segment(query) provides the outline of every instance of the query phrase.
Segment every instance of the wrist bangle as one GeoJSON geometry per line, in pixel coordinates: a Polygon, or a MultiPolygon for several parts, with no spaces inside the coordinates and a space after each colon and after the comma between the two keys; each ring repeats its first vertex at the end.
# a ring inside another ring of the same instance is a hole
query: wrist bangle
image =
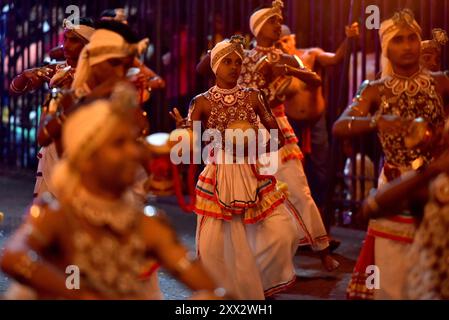
{"type": "Polygon", "coordinates": [[[378,121],[381,116],[381,113],[379,112],[377,113],[373,116],[372,116],[369,124],[370,128],[375,129],[373,128],[377,128],[378,121]]]}
{"type": "Polygon", "coordinates": [[[175,271],[177,274],[181,274],[191,267],[195,260],[194,254],[190,253],[192,252],[187,252],[185,256],[184,256],[178,260],[175,266],[175,271]]]}
{"type": "Polygon", "coordinates": [[[353,116],[351,116],[350,121],[348,123],[348,128],[347,126],[348,131],[351,131],[352,130],[352,126],[353,122],[355,119],[355,117],[353,116]]]}
{"type": "Polygon", "coordinates": [[[374,128],[373,129],[377,127],[377,125],[378,119],[375,117],[371,117],[370,123],[369,124],[370,128],[374,128]]]}

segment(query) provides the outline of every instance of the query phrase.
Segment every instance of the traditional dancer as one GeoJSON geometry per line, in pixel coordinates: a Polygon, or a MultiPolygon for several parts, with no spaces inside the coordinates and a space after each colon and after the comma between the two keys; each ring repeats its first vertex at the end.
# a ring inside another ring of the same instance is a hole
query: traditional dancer
{"type": "MultiPolygon", "coordinates": [[[[262,175],[258,163],[251,163],[250,156],[240,158],[243,162],[224,163],[226,157],[233,159],[233,149],[227,149],[225,142],[214,139],[210,155],[205,168],[201,174],[196,189],[197,194],[194,211],[198,215],[196,244],[199,257],[208,272],[233,296],[239,299],[263,299],[285,289],[295,281],[295,271],[292,260],[298,246],[300,234],[300,222],[285,202],[287,197],[277,188],[274,176],[262,175]]],[[[237,84],[244,54],[240,38],[235,36],[230,40],[225,40],[217,44],[211,52],[211,67],[216,76],[216,85],[193,99],[188,118],[189,126],[195,121],[203,121],[209,132],[213,131],[215,136],[225,137],[227,129],[242,127],[238,123],[246,122],[246,130],[257,133],[259,126],[259,119],[267,129],[279,129],[259,90],[241,87],[237,84]]],[[[267,145],[283,145],[285,138],[281,135],[278,139],[272,138],[267,145]]],[[[173,115],[179,126],[182,119],[176,109],[173,115]]]]}
{"type": "Polygon", "coordinates": [[[81,51],[88,42],[94,31],[92,20],[87,18],[80,18],[80,23],[77,28],[67,20],[63,21],[64,35],[63,52],[64,62],[52,64],[42,67],[25,70],[11,81],[9,90],[11,95],[22,95],[31,91],[38,89],[47,83],[52,87],[65,88],[69,88],[74,74],[79,56],[81,51]]]}
{"type": "MultiPolygon", "coordinates": [[[[379,179],[379,189],[386,182],[428,163],[432,158],[431,151],[420,148],[408,148],[405,143],[405,137],[412,121],[416,118],[422,118],[435,128],[440,128],[444,125],[449,99],[449,79],[445,73],[431,74],[420,66],[421,29],[410,10],[406,9],[397,13],[390,19],[383,22],[379,31],[382,47],[382,76],[380,80],[374,81],[361,88],[353,103],[346,109],[334,125],[333,131],[336,136],[352,137],[377,130],[382,146],[385,158],[382,174],[379,179]]],[[[407,255],[415,233],[415,218],[400,214],[388,219],[374,219],[370,221],[367,235],[348,290],[348,298],[400,299],[405,277],[404,269],[407,255]],[[367,265],[377,265],[380,270],[380,289],[376,290],[366,288],[366,269],[367,265]]]]}
{"type": "Polygon", "coordinates": [[[79,299],[157,299],[162,297],[156,284],[150,282],[156,278],[150,277],[156,263],[160,263],[182,282],[193,290],[207,290],[210,297],[217,297],[214,283],[201,266],[178,240],[173,229],[160,217],[145,215],[142,208],[134,198],[130,188],[134,181],[134,175],[140,163],[141,151],[136,140],[139,134],[132,111],[138,107],[135,92],[131,86],[116,86],[110,100],[99,100],[82,107],[69,117],[64,127],[63,140],[66,154],[54,170],[53,181],[58,201],[47,195],[30,207],[26,221],[14,234],[6,245],[1,262],[2,269],[10,276],[33,289],[37,298],[54,299],[58,298],[79,299]]]}
{"type": "MultiPolygon", "coordinates": [[[[327,186],[329,183],[329,147],[328,134],[326,119],[326,102],[323,93],[323,86],[310,86],[299,80],[297,91],[285,100],[285,105],[286,113],[296,133],[300,138],[301,151],[304,153],[305,159],[304,169],[308,180],[313,198],[324,217],[324,209],[326,205],[327,195],[327,186]]],[[[305,67],[316,72],[321,76],[325,68],[339,64],[344,58],[348,51],[350,41],[359,35],[359,28],[357,23],[355,23],[345,28],[346,39],[338,48],[335,53],[327,52],[320,48],[296,48],[296,40],[295,36],[286,25],[282,25],[282,35],[278,42],[284,53],[290,54],[298,57],[305,67]]],[[[326,228],[329,231],[331,219],[325,216],[324,220],[326,228]]],[[[335,248],[340,243],[336,240],[331,240],[331,247],[335,248]]]]}
{"type": "Polygon", "coordinates": [[[96,31],[92,34],[90,43],[82,49],[72,85],[72,91],[67,93],[64,97],[60,97],[56,111],[44,118],[39,128],[38,135],[38,143],[46,148],[39,165],[38,171],[42,172],[41,179],[36,182],[35,193],[37,197],[44,192],[54,193],[49,183],[54,165],[62,151],[60,142],[61,130],[64,121],[68,114],[76,108],[75,100],[88,99],[103,97],[108,97],[115,83],[125,79],[127,70],[131,67],[137,54],[145,44],[145,40],[139,41],[128,26],[115,22],[100,22],[96,31]],[[73,104],[75,107],[71,109],[73,104]]]}
{"type": "MultiPolygon", "coordinates": [[[[38,68],[26,71],[22,74],[25,78],[29,78],[26,90],[31,90],[36,89],[38,85],[42,85],[43,79],[49,79],[49,84],[50,88],[59,89],[69,89],[73,80],[79,55],[84,47],[89,41],[95,29],[86,23],[90,21],[84,22],[80,22],[79,28],[75,28],[70,22],[64,19],[64,43],[63,45],[66,62],[55,65],[54,69],[45,68],[45,70],[38,68]]],[[[44,192],[50,192],[48,184],[52,169],[58,160],[58,153],[56,144],[42,145],[38,138],[38,142],[42,147],[37,155],[39,160],[33,197],[36,198],[44,192]]],[[[43,108],[40,126],[44,125],[43,119],[56,113],[58,108],[58,101],[61,97],[60,91],[55,91],[55,93],[51,92],[48,96],[43,108]]],[[[14,87],[15,78],[11,84],[11,88],[14,87]]],[[[20,75],[17,79],[21,79],[20,75]]]]}
{"type": "Polygon", "coordinates": [[[283,2],[278,0],[273,2],[273,7],[261,9],[253,13],[250,19],[250,27],[253,34],[256,38],[257,44],[255,48],[245,53],[241,75],[239,79],[239,84],[245,87],[256,88],[263,92],[271,107],[277,122],[285,137],[286,143],[279,151],[280,160],[279,167],[275,175],[278,180],[286,183],[289,190],[289,200],[298,212],[311,236],[312,242],[303,240],[302,245],[311,245],[313,250],[319,252],[324,267],[330,271],[338,267],[338,262],[329,255],[329,245],[328,236],[323,224],[319,211],[311,195],[306,176],[301,162],[303,155],[297,144],[298,140],[285,114],[283,102],[289,94],[288,89],[282,90],[286,86],[281,83],[289,80],[285,76],[292,76],[298,78],[311,87],[316,87],[321,85],[320,77],[306,68],[301,67],[295,57],[285,54],[274,46],[279,39],[281,34],[282,12],[283,2]],[[270,67],[264,69],[260,63],[265,59],[270,67]]]}
{"type": "MultiPolygon", "coordinates": [[[[155,72],[151,69],[146,66],[136,58],[133,67],[137,68],[141,71],[138,73],[138,77],[144,77],[147,81],[147,85],[144,89],[155,90],[161,89],[165,88],[165,81],[155,72]]],[[[101,21],[117,21],[126,25],[128,25],[128,17],[124,8],[117,8],[113,9],[107,9],[103,11],[100,17],[101,21]]],[[[150,42],[146,51],[141,53],[143,55],[150,59],[152,54],[154,53],[154,47],[150,42]]],[[[146,100],[149,98],[149,94],[144,94],[148,96],[148,98],[143,99],[146,100]]]]}

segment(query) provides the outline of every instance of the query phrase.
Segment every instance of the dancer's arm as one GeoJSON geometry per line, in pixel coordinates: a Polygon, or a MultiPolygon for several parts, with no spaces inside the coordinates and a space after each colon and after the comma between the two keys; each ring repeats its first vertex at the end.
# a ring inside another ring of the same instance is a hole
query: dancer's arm
{"type": "Polygon", "coordinates": [[[193,98],[190,104],[187,117],[182,117],[182,116],[177,108],[173,108],[173,110],[168,112],[176,124],[176,128],[188,128],[193,129],[193,121],[203,121],[207,115],[205,112],[206,105],[203,100],[200,96],[196,96],[198,97],[193,98]]]}
{"type": "Polygon", "coordinates": [[[347,108],[333,125],[333,135],[340,137],[351,137],[375,131],[376,130],[394,132],[402,132],[406,131],[411,121],[405,120],[393,115],[381,115],[376,112],[381,104],[379,91],[377,86],[364,82],[353,100],[353,103],[347,108]]]}
{"type": "Polygon", "coordinates": [[[28,69],[24,71],[18,75],[11,81],[9,89],[9,93],[13,96],[17,96],[22,95],[29,92],[37,89],[42,86],[45,82],[50,80],[54,73],[54,69],[47,67],[39,68],[28,69]]]}
{"type": "Polygon", "coordinates": [[[357,21],[350,26],[346,26],[345,29],[346,38],[341,44],[335,53],[326,52],[320,48],[315,48],[310,51],[316,56],[316,60],[320,65],[324,67],[331,66],[335,65],[341,62],[347,53],[349,41],[358,37],[359,35],[359,27],[357,21]]]}
{"type": "Polygon", "coordinates": [[[302,81],[309,86],[314,87],[318,87],[322,85],[321,77],[317,73],[312,71],[307,68],[299,66],[299,63],[295,57],[291,55],[283,55],[281,62],[276,64],[272,66],[272,70],[274,77],[281,75],[292,76],[302,81]]]}
{"type": "Polygon", "coordinates": [[[171,273],[183,283],[191,289],[195,291],[205,290],[213,293],[217,287],[200,262],[193,254],[189,252],[185,246],[179,242],[175,232],[165,219],[160,217],[151,218],[143,217],[143,230],[149,250],[155,254],[161,264],[171,273]]]}
{"type": "MultiPolygon", "coordinates": [[[[261,122],[265,128],[269,131],[274,129],[277,133],[277,143],[278,143],[277,147],[280,148],[285,145],[285,139],[283,134],[277,123],[277,122],[272,113],[268,105],[261,92],[254,90],[251,94],[251,100],[255,108],[256,112],[259,117],[261,122]]],[[[271,149],[269,148],[271,139],[267,143],[267,153],[271,149]]]]}
{"type": "Polygon", "coordinates": [[[428,190],[429,182],[436,177],[440,173],[449,171],[449,152],[447,152],[429,164],[427,168],[421,171],[414,171],[406,174],[384,186],[373,195],[370,196],[365,200],[361,209],[363,219],[376,218],[397,215],[399,211],[407,208],[416,203],[424,204],[428,198],[428,190]]]}
{"type": "Polygon", "coordinates": [[[161,89],[165,88],[165,81],[157,74],[151,69],[141,62],[136,58],[135,59],[133,63],[133,66],[138,68],[142,71],[141,72],[143,78],[144,76],[149,88],[150,87],[152,90],[161,89]]]}
{"type": "Polygon", "coordinates": [[[38,205],[33,205],[29,211],[27,219],[11,237],[6,244],[1,261],[1,266],[2,270],[16,280],[32,288],[39,293],[47,294],[51,296],[72,299],[94,298],[94,295],[90,293],[82,287],[78,290],[69,290],[66,286],[67,275],[54,264],[45,259],[42,253],[48,250],[57,243],[58,234],[57,230],[61,224],[60,213],[47,211],[45,207],[38,205]]]}

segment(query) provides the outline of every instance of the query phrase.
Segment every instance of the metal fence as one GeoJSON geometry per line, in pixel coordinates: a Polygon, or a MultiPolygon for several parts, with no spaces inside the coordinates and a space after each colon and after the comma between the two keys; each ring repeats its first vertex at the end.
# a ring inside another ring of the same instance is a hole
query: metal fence
{"type": "MultiPolygon", "coordinates": [[[[35,168],[37,148],[35,136],[39,117],[39,108],[44,98],[45,88],[18,98],[11,98],[7,92],[10,80],[25,69],[42,65],[47,52],[61,42],[62,20],[69,15],[64,11],[68,5],[78,5],[82,16],[98,17],[103,10],[108,8],[123,7],[128,11],[130,25],[143,37],[149,36],[154,46],[154,55],[145,59],[148,65],[167,80],[167,89],[153,96],[147,106],[153,131],[170,130],[171,124],[166,111],[174,106],[185,108],[192,97],[207,88],[208,81],[195,74],[195,65],[208,47],[208,36],[213,35],[218,27],[215,19],[220,19],[223,23],[222,35],[228,37],[235,32],[250,33],[248,23],[251,12],[258,7],[272,2],[261,0],[174,0],[78,1],[70,0],[12,1],[0,0],[1,73],[0,78],[0,164],[25,168],[35,168]],[[163,63],[163,57],[172,57],[168,63],[163,63]]],[[[424,32],[424,38],[428,38],[433,26],[449,30],[449,0],[285,0],[285,21],[297,35],[298,44],[302,47],[320,47],[328,51],[335,51],[344,38],[344,25],[357,20],[361,27],[361,37],[344,63],[330,69],[326,72],[325,89],[328,105],[327,114],[329,126],[335,121],[363,79],[370,78],[379,71],[380,46],[377,31],[365,29],[366,6],[377,5],[380,10],[381,20],[390,16],[398,9],[407,7],[412,9],[424,32]]],[[[329,210],[355,211],[367,186],[367,182],[376,180],[380,154],[376,137],[370,136],[351,141],[352,152],[348,155],[344,155],[341,141],[332,141],[332,182],[328,188],[332,190],[329,210]],[[369,156],[375,169],[373,177],[365,177],[366,170],[365,155],[369,156]],[[350,174],[344,169],[346,159],[352,159],[350,174]]],[[[448,69],[448,48],[443,49],[443,68],[448,69]]],[[[345,216],[339,215],[340,220],[345,216]]]]}

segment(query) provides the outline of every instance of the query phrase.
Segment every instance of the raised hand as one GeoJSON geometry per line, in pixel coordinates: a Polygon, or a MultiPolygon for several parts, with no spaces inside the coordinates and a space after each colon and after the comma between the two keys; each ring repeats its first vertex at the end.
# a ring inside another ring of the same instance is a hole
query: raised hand
{"type": "Polygon", "coordinates": [[[52,69],[44,67],[45,68],[34,68],[25,70],[21,75],[30,81],[31,81],[32,88],[33,87],[37,87],[41,85],[42,85],[42,83],[46,81],[50,81],[52,69]]]}
{"type": "Polygon", "coordinates": [[[189,126],[187,118],[183,118],[178,109],[176,107],[171,111],[169,111],[169,114],[175,122],[177,128],[185,128],[189,126]]]}
{"type": "Polygon", "coordinates": [[[359,28],[359,26],[357,22],[355,22],[349,26],[346,26],[345,29],[345,33],[346,37],[350,39],[350,38],[354,38],[358,37],[360,33],[359,28]]]}

